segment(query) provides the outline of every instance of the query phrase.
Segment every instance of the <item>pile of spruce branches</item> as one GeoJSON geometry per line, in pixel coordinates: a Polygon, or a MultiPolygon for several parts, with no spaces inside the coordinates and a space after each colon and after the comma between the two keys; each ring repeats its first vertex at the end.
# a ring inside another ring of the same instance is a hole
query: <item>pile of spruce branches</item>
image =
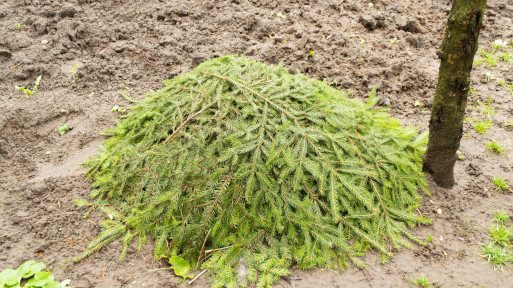
{"type": "Polygon", "coordinates": [[[87,252],[74,260],[81,260],[116,238],[122,237],[124,245],[121,257],[125,255],[131,242],[136,240],[141,248],[148,235],[155,240],[155,255],[157,259],[181,256],[192,264],[209,270],[214,287],[224,286],[235,287],[257,282],[258,287],[269,287],[282,276],[287,275],[292,264],[302,269],[317,267],[343,269],[349,261],[362,268],[365,264],[357,258],[370,248],[378,250],[385,262],[399,246],[409,247],[411,241],[423,244],[407,227],[431,222],[414,212],[422,200],[418,190],[428,193],[427,183],[421,170],[421,158],[425,150],[426,135],[418,136],[416,128],[404,127],[384,111],[375,107],[378,100],[374,90],[365,104],[321,82],[299,74],[291,75],[281,66],[269,66],[244,57],[225,56],[204,62],[190,72],[165,82],[166,86],[137,103],[118,125],[107,133],[113,136],[106,141],[101,154],[86,163],[89,168],[87,176],[93,180],[91,197],[96,201],[77,200],[78,204],[96,206],[112,217],[101,223],[105,230],[88,246],[87,252]]]}

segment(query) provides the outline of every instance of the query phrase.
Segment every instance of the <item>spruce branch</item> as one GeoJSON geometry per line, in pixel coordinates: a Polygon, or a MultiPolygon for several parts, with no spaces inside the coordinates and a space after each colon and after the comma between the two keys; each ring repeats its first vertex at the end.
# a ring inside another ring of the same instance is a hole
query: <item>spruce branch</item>
{"type": "Polygon", "coordinates": [[[75,261],[80,261],[117,238],[123,237],[122,259],[132,241],[136,241],[140,250],[149,236],[155,240],[154,254],[157,259],[179,256],[210,273],[213,287],[228,287],[256,283],[257,287],[268,287],[290,272],[290,267],[294,262],[301,269],[316,267],[342,269],[351,263],[360,268],[366,264],[358,258],[368,249],[376,249],[381,253],[383,261],[391,257],[397,248],[411,246],[410,241],[423,245],[407,226],[430,223],[429,219],[414,213],[422,200],[420,192],[430,193],[420,165],[425,148],[425,134],[418,136],[414,128],[404,128],[384,110],[373,108],[378,98],[374,89],[366,103],[350,98],[343,92],[300,74],[291,75],[281,66],[268,66],[244,57],[224,56],[203,63],[190,72],[165,82],[167,86],[137,102],[110,133],[98,157],[86,161],[88,179],[92,180],[91,204],[78,200],[86,209],[97,208],[113,216],[112,220],[102,221],[103,231],[75,261]]]}

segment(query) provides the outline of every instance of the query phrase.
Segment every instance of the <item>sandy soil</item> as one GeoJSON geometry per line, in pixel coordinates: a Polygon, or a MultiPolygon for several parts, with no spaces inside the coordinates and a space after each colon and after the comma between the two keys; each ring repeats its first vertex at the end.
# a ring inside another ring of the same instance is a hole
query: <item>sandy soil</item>
{"type": "MultiPolygon", "coordinates": [[[[178,279],[168,270],[154,270],[167,266],[153,261],[151,242],[140,252],[132,248],[125,260],[119,263],[120,242],[110,245],[81,263],[73,264],[71,258],[79,254],[100,229],[96,223],[103,215],[94,211],[88,219],[81,219],[86,210],[71,203],[74,198],[87,196],[90,188],[80,165],[86,158],[94,155],[105,138],[98,133],[112,126],[118,114],[111,112],[111,107],[129,105],[119,91],[137,98],[162,86],[159,82],[189,70],[204,60],[224,54],[243,54],[270,64],[283,62],[286,67],[337,85],[341,89],[354,91],[354,97],[365,99],[372,87],[377,87],[383,104],[391,106],[391,113],[406,124],[415,124],[426,130],[438,72],[437,49],[440,43],[451,2],[443,0],[376,0],[372,9],[367,2],[342,0],[312,1],[226,0],[222,1],[194,0],[173,1],[23,0],[0,0],[0,228],[0,270],[16,266],[29,259],[45,261],[59,281],[70,277],[73,287],[178,287],[178,279]],[[29,99],[14,89],[14,85],[31,87],[39,75],[43,77],[38,92],[29,99]],[[72,129],[62,136],[56,130],[67,123],[72,129]],[[70,69],[77,64],[76,83],[72,81],[70,69]]],[[[512,194],[493,191],[492,176],[503,176],[513,184],[512,160],[513,136],[502,123],[513,120],[513,96],[493,80],[487,81],[485,75],[490,70],[496,79],[513,82],[512,64],[501,64],[491,68],[485,65],[474,68],[471,101],[485,101],[490,94],[500,112],[493,117],[495,125],[485,134],[479,134],[467,123],[461,149],[465,159],[456,164],[457,185],[451,190],[440,189],[431,184],[432,196],[425,199],[421,212],[433,219],[433,225],[416,229],[418,235],[432,235],[434,241],[430,246],[398,251],[392,260],[382,266],[376,253],[368,253],[366,271],[351,267],[343,273],[323,270],[293,271],[292,276],[279,282],[275,287],[414,287],[404,277],[425,274],[440,287],[511,287],[513,279],[512,271],[496,272],[479,257],[479,243],[487,242],[486,233],[494,212],[501,210],[513,214],[512,194]],[[486,150],[484,143],[491,140],[500,141],[508,152],[497,156],[486,150]],[[444,212],[440,215],[435,212],[439,208],[444,212]]],[[[513,2],[509,0],[490,0],[480,41],[481,47],[489,48],[489,42],[498,39],[513,39],[513,2]]],[[[194,282],[193,287],[209,287],[207,275],[194,282]]],[[[479,110],[469,110],[470,114],[478,116],[479,110]]]]}

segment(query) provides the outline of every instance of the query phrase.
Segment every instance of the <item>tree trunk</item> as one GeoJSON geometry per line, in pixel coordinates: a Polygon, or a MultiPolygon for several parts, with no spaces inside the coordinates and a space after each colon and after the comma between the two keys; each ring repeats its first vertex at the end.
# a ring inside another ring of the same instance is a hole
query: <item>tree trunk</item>
{"type": "Polygon", "coordinates": [[[441,61],[438,81],[433,104],[429,128],[429,137],[428,146],[423,163],[423,170],[432,175],[437,185],[442,187],[451,188],[455,183],[453,170],[457,157],[456,153],[459,147],[462,134],[462,129],[468,95],[470,78],[474,56],[478,47],[478,40],[487,0],[454,0],[447,24],[444,38],[439,51],[437,53],[441,61]]]}

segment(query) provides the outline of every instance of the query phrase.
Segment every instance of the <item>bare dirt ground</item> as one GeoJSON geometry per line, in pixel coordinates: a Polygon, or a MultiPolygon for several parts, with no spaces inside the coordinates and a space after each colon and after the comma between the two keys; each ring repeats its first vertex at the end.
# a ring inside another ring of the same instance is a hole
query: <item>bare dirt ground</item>
{"type": "MultiPolygon", "coordinates": [[[[118,262],[119,242],[110,245],[79,264],[70,262],[100,230],[96,223],[103,215],[95,211],[88,219],[81,219],[86,210],[71,203],[74,198],[87,196],[90,190],[80,165],[87,157],[94,156],[105,137],[98,134],[113,124],[118,116],[111,107],[129,105],[119,91],[137,98],[162,86],[160,82],[187,71],[206,59],[225,54],[243,54],[269,64],[284,63],[285,67],[337,85],[341,89],[354,91],[354,97],[365,99],[372,87],[376,87],[384,105],[389,105],[392,114],[406,124],[417,125],[426,130],[438,72],[437,52],[452,1],[444,0],[375,0],[371,9],[366,1],[330,0],[325,1],[207,0],[158,1],[122,0],[101,1],[94,0],[0,0],[0,270],[16,266],[29,259],[45,261],[58,280],[71,279],[72,287],[179,287],[178,280],[169,270],[154,270],[166,264],[154,262],[151,243],[141,253],[132,248],[124,261],[118,262]],[[40,74],[42,78],[38,93],[29,98],[14,89],[14,85],[31,87],[40,74]],[[72,129],[60,137],[57,129],[67,123],[72,129]],[[76,83],[72,81],[70,69],[77,64],[76,83]]],[[[513,120],[513,96],[496,81],[513,82],[513,64],[501,63],[495,67],[477,66],[472,73],[474,94],[468,103],[493,97],[492,105],[501,109],[493,118],[494,124],[486,134],[477,134],[470,124],[466,124],[464,138],[460,149],[465,158],[456,164],[457,185],[450,191],[430,185],[433,196],[425,198],[421,212],[433,219],[433,226],[416,228],[417,235],[431,235],[435,241],[428,246],[398,251],[386,265],[379,264],[379,255],[370,252],[366,258],[369,267],[363,271],[353,267],[341,273],[318,269],[306,271],[293,270],[292,276],[279,282],[275,287],[414,287],[405,278],[425,274],[439,287],[513,287],[512,271],[494,271],[479,255],[479,244],[489,241],[486,236],[494,211],[503,211],[513,215],[513,194],[495,192],[491,177],[501,176],[513,183],[512,160],[513,138],[504,123],[513,120]],[[487,151],[484,143],[491,140],[502,142],[507,154],[497,155],[487,151]],[[487,72],[492,72],[495,80],[485,78],[487,72]]],[[[513,2],[509,0],[489,0],[479,46],[490,49],[489,42],[499,39],[513,39],[513,2]]],[[[208,276],[204,275],[192,287],[209,287],[208,276]]],[[[478,118],[480,110],[468,110],[478,118]]]]}

